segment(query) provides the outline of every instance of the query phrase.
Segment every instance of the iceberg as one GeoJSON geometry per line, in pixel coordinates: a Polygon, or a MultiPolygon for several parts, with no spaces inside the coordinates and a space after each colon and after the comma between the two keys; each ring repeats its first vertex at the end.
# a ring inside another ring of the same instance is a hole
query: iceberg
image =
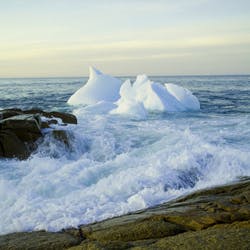
{"type": "Polygon", "coordinates": [[[105,110],[111,114],[120,114],[129,115],[141,118],[145,118],[148,112],[154,111],[161,112],[195,111],[200,109],[200,103],[196,96],[193,95],[192,92],[185,88],[171,83],[162,84],[157,82],[152,81],[145,75],[138,75],[133,85],[129,79],[123,83],[118,79],[111,76],[107,75],[92,67],[90,67],[90,74],[89,79],[85,85],[74,93],[67,102],[72,105],[86,104],[92,107],[91,109],[98,107],[98,110],[105,110]]]}
{"type": "Polygon", "coordinates": [[[116,114],[126,114],[140,116],[145,117],[147,111],[169,112],[200,110],[200,104],[197,98],[188,90],[182,87],[178,86],[174,84],[162,84],[149,80],[146,75],[138,75],[133,85],[128,80],[123,83],[120,90],[120,99],[116,103],[118,107],[109,113],[116,114]]]}
{"type": "Polygon", "coordinates": [[[175,97],[178,102],[181,103],[181,104],[185,110],[199,110],[200,108],[200,104],[196,96],[193,95],[192,92],[187,89],[174,84],[168,83],[169,84],[165,84],[165,87],[170,94],[175,97]]]}
{"type": "Polygon", "coordinates": [[[120,89],[120,99],[116,102],[117,106],[118,107],[110,111],[111,114],[123,114],[133,116],[142,119],[146,118],[147,114],[147,112],[144,106],[143,102],[137,101],[136,100],[136,93],[133,88],[131,84],[130,80],[126,80],[122,85],[120,89]]]}
{"type": "Polygon", "coordinates": [[[107,102],[113,102],[117,101],[120,97],[119,92],[122,82],[122,81],[109,75],[105,74],[98,70],[93,67],[89,67],[89,78],[86,84],[72,95],[67,102],[68,104],[73,105],[84,105],[95,104],[102,101],[107,102]]]}

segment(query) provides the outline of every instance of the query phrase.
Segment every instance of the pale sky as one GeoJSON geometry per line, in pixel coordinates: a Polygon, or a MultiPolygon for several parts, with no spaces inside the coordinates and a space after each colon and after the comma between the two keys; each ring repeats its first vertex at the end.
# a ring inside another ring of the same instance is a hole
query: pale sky
{"type": "Polygon", "coordinates": [[[61,76],[88,76],[88,66],[92,65],[107,73],[115,75],[135,75],[141,73],[152,75],[219,74],[250,74],[250,0],[125,0],[0,0],[0,77],[38,77],[61,76]]]}

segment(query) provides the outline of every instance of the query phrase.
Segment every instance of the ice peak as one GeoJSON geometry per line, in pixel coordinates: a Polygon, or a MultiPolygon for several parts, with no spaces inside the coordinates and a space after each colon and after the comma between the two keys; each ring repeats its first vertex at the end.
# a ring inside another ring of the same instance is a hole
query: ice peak
{"type": "Polygon", "coordinates": [[[102,75],[102,72],[95,68],[96,67],[90,66],[89,67],[89,78],[91,79],[97,76],[98,75],[102,75]]]}

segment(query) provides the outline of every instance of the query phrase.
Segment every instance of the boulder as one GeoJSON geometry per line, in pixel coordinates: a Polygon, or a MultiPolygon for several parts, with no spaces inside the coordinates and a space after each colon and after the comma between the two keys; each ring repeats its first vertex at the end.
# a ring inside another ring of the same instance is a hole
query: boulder
{"type": "Polygon", "coordinates": [[[28,115],[21,115],[13,116],[4,120],[0,121],[0,129],[1,131],[8,130],[13,132],[21,141],[28,142],[34,142],[39,138],[42,136],[41,130],[40,127],[41,123],[41,119],[40,116],[36,115],[30,115],[26,114],[28,115]]]}
{"type": "Polygon", "coordinates": [[[26,159],[37,147],[37,143],[39,138],[43,138],[46,133],[52,133],[53,138],[63,143],[67,148],[71,147],[69,142],[70,138],[67,131],[58,129],[51,125],[65,126],[69,123],[73,124],[77,124],[77,120],[75,115],[58,112],[46,112],[42,110],[38,109],[33,109],[24,111],[20,109],[8,109],[0,111],[0,157],[13,158],[26,159]],[[61,123],[57,118],[61,119],[63,123],[61,123]],[[46,117],[46,119],[42,119],[42,117],[46,117]],[[42,129],[50,129],[47,131],[42,129]]]}
{"type": "Polygon", "coordinates": [[[4,130],[6,131],[0,131],[0,157],[12,158],[25,159],[29,156],[29,149],[26,144],[19,139],[14,133],[9,130],[4,130]]]}

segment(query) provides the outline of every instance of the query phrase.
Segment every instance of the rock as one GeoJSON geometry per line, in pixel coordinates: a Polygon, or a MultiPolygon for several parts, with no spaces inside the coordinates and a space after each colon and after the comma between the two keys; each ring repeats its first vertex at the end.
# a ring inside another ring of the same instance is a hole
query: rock
{"type": "Polygon", "coordinates": [[[7,131],[0,131],[0,157],[2,156],[4,157],[11,158],[26,159],[29,155],[29,150],[25,143],[20,140],[15,134],[10,131],[6,130],[7,131]]]}
{"type": "Polygon", "coordinates": [[[69,148],[70,146],[70,140],[68,132],[64,130],[52,130],[52,134],[53,138],[61,142],[67,147],[69,148]]]}
{"type": "Polygon", "coordinates": [[[97,240],[101,242],[120,241],[126,242],[144,239],[148,239],[161,238],[161,237],[175,235],[186,231],[185,227],[174,223],[170,223],[166,221],[163,217],[159,217],[155,216],[145,220],[139,220],[121,225],[117,225],[115,224],[111,227],[98,230],[95,230],[91,227],[81,227],[82,232],[83,236],[89,239],[93,240],[97,240]]]}
{"type": "Polygon", "coordinates": [[[77,119],[73,114],[69,114],[67,113],[54,111],[50,112],[46,112],[39,109],[33,109],[29,110],[23,111],[24,114],[39,114],[45,117],[50,118],[59,118],[61,119],[63,123],[70,124],[77,124],[77,119]]]}
{"type": "Polygon", "coordinates": [[[25,233],[15,233],[3,236],[0,237],[0,249],[9,250],[15,249],[24,250],[37,250],[35,249],[44,250],[57,250],[66,249],[72,246],[76,245],[80,243],[80,238],[78,238],[66,233],[52,233],[41,231],[37,231],[39,232],[25,233]]]}
{"type": "Polygon", "coordinates": [[[2,120],[0,123],[0,127],[1,131],[5,130],[9,130],[13,132],[21,141],[27,142],[34,142],[39,138],[42,136],[40,128],[41,122],[41,118],[37,115],[18,115],[2,120]]]}
{"type": "Polygon", "coordinates": [[[250,208],[248,200],[245,198],[237,199],[237,203],[230,202],[240,195],[246,197],[250,194],[250,179],[226,186],[214,188],[208,190],[198,191],[194,193],[167,203],[119,217],[113,218],[100,222],[80,227],[84,238],[86,238],[79,247],[71,248],[74,249],[87,249],[92,247],[92,249],[177,249],[204,249],[204,243],[207,249],[238,249],[234,246],[240,246],[240,249],[248,249],[250,242],[242,243],[249,232],[250,228],[250,208]],[[230,237],[228,237],[225,230],[229,230],[230,237]],[[238,235],[234,236],[233,231],[238,235]],[[210,240],[211,236],[214,240],[210,240]]]}
{"type": "Polygon", "coordinates": [[[186,250],[201,250],[205,249],[228,250],[234,250],[238,249],[245,250],[249,249],[250,245],[250,237],[249,239],[250,231],[250,221],[244,222],[239,222],[231,224],[227,224],[217,225],[207,229],[196,232],[191,231],[171,237],[167,237],[157,240],[152,243],[148,241],[135,243],[132,249],[136,250],[143,249],[157,249],[186,250]]]}
{"type": "Polygon", "coordinates": [[[59,112],[51,112],[49,113],[51,117],[56,117],[62,119],[63,122],[69,124],[77,124],[77,120],[75,116],[71,114],[59,112]]]}
{"type": "Polygon", "coordinates": [[[55,119],[49,119],[51,120],[43,121],[42,120],[41,127],[42,129],[46,128],[50,128],[50,125],[54,125],[58,124],[58,121],[55,119]]]}
{"type": "Polygon", "coordinates": [[[40,127],[41,121],[40,117],[37,115],[16,115],[18,116],[13,116],[0,121],[0,144],[1,146],[0,157],[24,159],[28,158],[31,152],[37,147],[36,142],[42,135],[40,127]]]}
{"type": "Polygon", "coordinates": [[[3,110],[0,110],[0,121],[7,118],[18,115],[22,114],[22,110],[20,109],[7,109],[3,110]]]}
{"type": "MultiPolygon", "coordinates": [[[[46,132],[41,131],[46,128],[49,129],[55,129],[53,125],[63,126],[69,124],[67,123],[76,124],[77,120],[74,115],[58,112],[46,112],[39,109],[33,109],[24,111],[20,109],[7,109],[0,111],[0,157],[14,158],[25,159],[37,148],[37,143],[39,138],[43,138],[46,133],[50,133],[50,130],[46,132]],[[63,123],[59,123],[56,118],[60,118],[63,123]],[[41,119],[42,116],[48,119],[41,119]]],[[[62,142],[65,146],[69,148],[70,144],[69,142],[71,138],[65,130],[58,130],[52,131],[53,138],[62,142]]]]}
{"type": "Polygon", "coordinates": [[[56,111],[48,112],[44,111],[40,109],[20,110],[22,109],[7,109],[3,110],[0,110],[0,120],[5,119],[10,117],[24,114],[24,115],[28,114],[29,115],[37,115],[42,116],[48,118],[60,118],[64,124],[77,124],[77,117],[72,114],[61,112],[56,111]]]}

